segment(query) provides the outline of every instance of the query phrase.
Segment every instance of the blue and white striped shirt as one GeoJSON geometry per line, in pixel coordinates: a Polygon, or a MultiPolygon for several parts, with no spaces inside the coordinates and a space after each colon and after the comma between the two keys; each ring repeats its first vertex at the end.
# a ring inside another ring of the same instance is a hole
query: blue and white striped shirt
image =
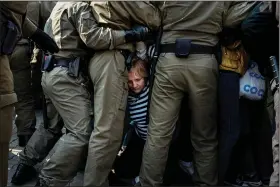
{"type": "Polygon", "coordinates": [[[149,84],[147,84],[142,91],[138,94],[129,93],[128,100],[128,105],[130,120],[131,120],[130,124],[134,125],[135,131],[139,137],[143,139],[144,140],[146,140],[147,134],[147,130],[148,126],[147,121],[147,111],[149,95],[149,84]]]}

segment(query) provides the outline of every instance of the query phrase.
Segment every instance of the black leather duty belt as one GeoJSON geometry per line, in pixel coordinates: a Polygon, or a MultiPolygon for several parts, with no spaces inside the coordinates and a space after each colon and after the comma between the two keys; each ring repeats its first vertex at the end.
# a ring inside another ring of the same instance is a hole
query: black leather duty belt
{"type": "MultiPolygon", "coordinates": [[[[191,44],[189,51],[189,54],[215,54],[217,51],[216,47],[210,46],[201,45],[195,44],[191,44]]],[[[160,47],[160,53],[175,53],[176,51],[176,47],[175,43],[171,43],[173,44],[161,44],[160,47]]]]}

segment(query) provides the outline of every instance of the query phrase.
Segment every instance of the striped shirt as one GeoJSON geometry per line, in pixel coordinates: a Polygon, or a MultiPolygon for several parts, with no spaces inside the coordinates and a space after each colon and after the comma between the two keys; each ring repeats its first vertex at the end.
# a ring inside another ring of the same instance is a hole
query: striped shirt
{"type": "Polygon", "coordinates": [[[130,120],[130,124],[134,125],[135,130],[138,136],[144,140],[146,140],[147,134],[147,130],[148,126],[147,121],[147,110],[148,104],[149,88],[149,84],[147,84],[142,91],[138,94],[129,93],[128,100],[128,105],[130,120]]]}

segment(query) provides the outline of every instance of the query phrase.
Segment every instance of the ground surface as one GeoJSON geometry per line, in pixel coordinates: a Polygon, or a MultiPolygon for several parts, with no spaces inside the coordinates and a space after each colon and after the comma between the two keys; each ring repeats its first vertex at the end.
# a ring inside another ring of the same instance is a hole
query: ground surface
{"type": "MultiPolygon", "coordinates": [[[[13,132],[10,144],[9,163],[9,171],[8,186],[16,186],[10,183],[12,176],[13,175],[15,171],[17,166],[19,153],[23,150],[23,148],[18,146],[17,129],[15,125],[13,127],[13,132]]],[[[68,186],[82,186],[83,184],[83,172],[79,172],[75,178],[70,182],[68,186]]],[[[37,119],[37,126],[43,122],[42,112],[41,111],[37,111],[36,113],[37,119]]],[[[44,161],[36,166],[36,169],[40,170],[40,169],[45,161],[48,159],[55,149],[55,146],[54,148],[47,157],[44,161]]],[[[34,186],[36,182],[36,179],[34,179],[34,180],[22,186],[34,186]]]]}

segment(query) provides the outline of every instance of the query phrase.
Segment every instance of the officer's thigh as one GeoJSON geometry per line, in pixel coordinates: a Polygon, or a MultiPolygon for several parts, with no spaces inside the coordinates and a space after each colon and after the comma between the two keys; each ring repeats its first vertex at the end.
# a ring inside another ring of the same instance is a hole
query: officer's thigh
{"type": "Polygon", "coordinates": [[[195,55],[196,54],[188,56],[188,67],[185,73],[185,80],[188,80],[189,89],[188,91],[190,100],[189,101],[192,112],[191,140],[195,151],[194,152],[195,164],[198,175],[194,180],[199,183],[203,183],[209,185],[217,185],[217,149],[218,145],[217,134],[217,95],[218,73],[218,65],[216,59],[214,55],[207,54],[195,55]]]}
{"type": "Polygon", "coordinates": [[[7,56],[1,54],[0,59],[0,150],[0,185],[4,187],[7,183],[8,161],[9,142],[11,137],[12,128],[13,114],[14,108],[13,104],[17,101],[16,96],[13,92],[13,79],[12,74],[10,70],[9,62],[7,56]]]}

